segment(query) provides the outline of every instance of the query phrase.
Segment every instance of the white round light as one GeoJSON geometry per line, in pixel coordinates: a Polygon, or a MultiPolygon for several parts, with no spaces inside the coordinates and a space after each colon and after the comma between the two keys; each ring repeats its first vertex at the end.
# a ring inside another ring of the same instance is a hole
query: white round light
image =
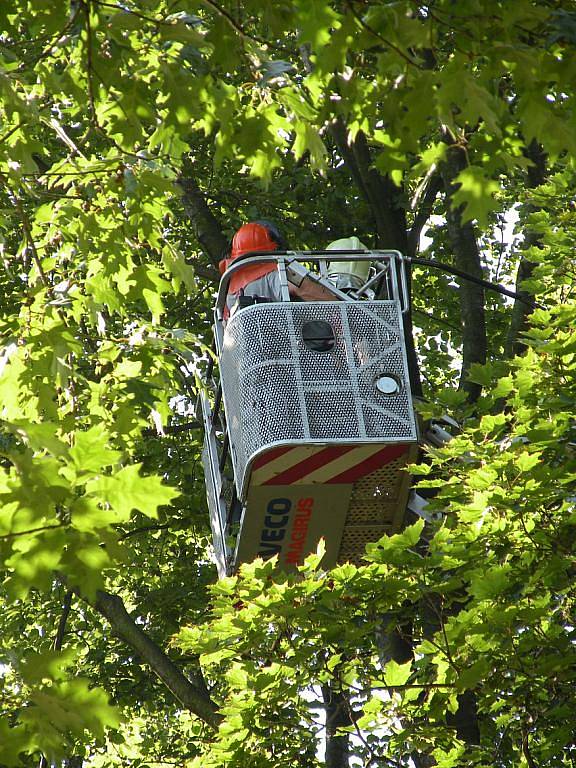
{"type": "Polygon", "coordinates": [[[400,390],[400,384],[396,377],[389,375],[382,375],[377,378],[375,383],[378,390],[382,393],[388,395],[392,395],[397,394],[400,390]]]}

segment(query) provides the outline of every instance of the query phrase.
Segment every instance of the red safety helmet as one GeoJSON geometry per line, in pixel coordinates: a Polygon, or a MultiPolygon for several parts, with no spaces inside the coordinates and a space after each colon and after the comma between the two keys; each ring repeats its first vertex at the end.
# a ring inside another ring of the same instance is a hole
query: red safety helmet
{"type": "Polygon", "coordinates": [[[246,253],[254,251],[272,251],[278,249],[279,245],[269,227],[263,223],[253,222],[242,225],[232,239],[231,260],[246,253]]]}

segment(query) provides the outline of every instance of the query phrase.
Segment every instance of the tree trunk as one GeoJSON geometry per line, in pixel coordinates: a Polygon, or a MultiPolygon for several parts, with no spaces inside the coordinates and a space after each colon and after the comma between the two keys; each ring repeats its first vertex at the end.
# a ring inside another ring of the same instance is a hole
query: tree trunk
{"type": "MultiPolygon", "coordinates": [[[[392,182],[390,178],[381,174],[373,167],[369,144],[363,132],[359,132],[352,143],[348,141],[348,131],[342,120],[338,119],[331,124],[331,133],[340,154],[361,195],[369,206],[374,222],[377,248],[397,250],[406,255],[409,251],[406,214],[403,204],[403,190],[392,182]]],[[[422,388],[416,351],[414,345],[411,310],[409,306],[403,317],[403,325],[412,395],[422,396],[422,388]]],[[[410,297],[410,270],[408,266],[407,270],[408,288],[410,297]]]]}
{"type": "Polygon", "coordinates": [[[470,745],[476,745],[480,743],[480,733],[479,729],[477,708],[475,695],[471,690],[467,690],[457,697],[458,703],[458,709],[454,714],[448,713],[446,718],[449,725],[455,727],[458,738],[470,745]]]}
{"type": "Polygon", "coordinates": [[[326,739],[325,768],[349,768],[349,733],[335,734],[338,728],[350,725],[349,703],[344,695],[335,689],[333,685],[326,684],[322,688],[326,717],[326,739]]]}
{"type": "MultiPolygon", "coordinates": [[[[447,200],[447,228],[454,255],[455,266],[474,277],[483,278],[480,255],[473,224],[462,220],[462,206],[455,207],[452,203],[452,197],[458,186],[453,182],[457,176],[468,164],[464,148],[453,143],[448,149],[447,155],[442,167],[442,173],[447,200]]],[[[460,280],[460,310],[463,328],[462,363],[459,387],[466,391],[469,401],[474,402],[481,394],[481,386],[468,380],[467,375],[472,364],[477,363],[482,364],[486,363],[487,347],[485,320],[484,288],[468,280],[460,280]]]]}
{"type": "Polygon", "coordinates": [[[360,131],[352,142],[348,142],[348,132],[344,122],[339,119],[331,123],[331,133],[339,152],[347,167],[360,193],[369,206],[373,217],[376,237],[376,247],[383,249],[396,249],[407,255],[408,244],[406,212],[402,203],[403,190],[391,181],[389,175],[382,175],[372,164],[371,152],[365,134],[360,131]]]}
{"type": "MultiPolygon", "coordinates": [[[[532,311],[531,307],[517,299],[513,307],[505,347],[506,356],[511,357],[522,352],[525,346],[518,338],[520,334],[527,326],[529,317],[532,311]]],[[[547,158],[541,146],[533,139],[524,154],[534,163],[528,168],[527,175],[528,187],[534,188],[544,183],[547,173],[547,158]]],[[[533,300],[534,295],[523,286],[523,282],[531,277],[536,264],[523,256],[518,266],[515,290],[522,298],[533,300]]],[[[539,232],[528,230],[524,236],[523,250],[536,246],[541,245],[541,236],[539,232]]],[[[526,212],[530,213],[538,210],[535,206],[528,204],[525,208],[526,212]]]]}

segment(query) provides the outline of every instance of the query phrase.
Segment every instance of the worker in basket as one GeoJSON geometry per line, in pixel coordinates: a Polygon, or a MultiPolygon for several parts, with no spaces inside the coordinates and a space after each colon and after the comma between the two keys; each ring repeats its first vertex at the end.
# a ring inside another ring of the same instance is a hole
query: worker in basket
{"type": "MultiPolygon", "coordinates": [[[[276,263],[272,261],[265,263],[249,264],[233,273],[230,280],[226,303],[227,317],[237,309],[259,301],[274,301],[278,302],[282,300],[280,281],[276,263]]],[[[283,251],[287,250],[287,244],[275,225],[264,220],[243,224],[233,237],[229,256],[220,261],[219,266],[222,275],[238,257],[248,253],[268,252],[278,250],[283,251]]],[[[289,288],[291,296],[306,301],[329,301],[335,298],[326,288],[309,279],[292,276],[288,270],[289,288]]]]}
{"type": "MultiPolygon", "coordinates": [[[[368,279],[370,270],[370,261],[349,260],[351,261],[330,261],[328,272],[329,279],[338,289],[347,293],[356,291],[363,286],[368,279]]],[[[327,250],[344,251],[366,251],[370,249],[355,236],[339,239],[332,242],[327,246],[327,250]]]]}

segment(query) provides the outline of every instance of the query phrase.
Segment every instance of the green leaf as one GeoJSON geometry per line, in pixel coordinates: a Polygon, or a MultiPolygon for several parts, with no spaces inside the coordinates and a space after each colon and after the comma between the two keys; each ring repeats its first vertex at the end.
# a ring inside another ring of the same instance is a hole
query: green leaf
{"type": "Polygon", "coordinates": [[[403,664],[399,664],[393,660],[387,661],[384,677],[386,685],[391,687],[398,686],[403,686],[408,680],[412,671],[412,659],[403,664]]]}
{"type": "Polygon", "coordinates": [[[317,116],[317,111],[304,97],[304,95],[294,88],[282,88],[279,94],[280,101],[288,107],[293,112],[295,116],[309,122],[315,120],[317,116]]]}
{"type": "Polygon", "coordinates": [[[118,710],[109,704],[109,696],[105,691],[99,688],[90,687],[90,681],[83,678],[76,679],[31,692],[31,701],[33,706],[21,715],[21,719],[32,730],[39,728],[41,721],[50,727],[63,734],[70,732],[77,737],[82,737],[85,730],[89,730],[96,738],[102,738],[109,727],[115,728],[120,724],[121,720],[118,710]]]}
{"type": "Polygon", "coordinates": [[[293,149],[296,159],[298,159],[306,152],[310,152],[310,159],[311,167],[320,170],[324,170],[326,166],[326,148],[319,134],[318,130],[307,122],[301,121],[295,123],[296,138],[293,149]]]}
{"type": "Polygon", "coordinates": [[[75,436],[74,444],[70,451],[70,455],[79,473],[93,473],[101,470],[117,462],[121,457],[121,452],[108,448],[108,435],[103,431],[101,427],[92,427],[86,431],[78,431],[75,436]]]}
{"type": "Polygon", "coordinates": [[[499,596],[510,588],[510,581],[511,569],[509,565],[503,566],[494,566],[475,575],[472,580],[469,589],[470,593],[479,600],[488,600],[499,596]]]}
{"type": "Polygon", "coordinates": [[[66,675],[66,671],[74,661],[77,654],[76,650],[72,648],[61,650],[47,650],[40,652],[29,652],[18,668],[21,675],[26,684],[31,685],[48,680],[56,681],[64,679],[66,675]]]}
{"type": "Polygon", "coordinates": [[[227,673],[226,677],[230,685],[241,690],[246,688],[248,684],[248,678],[246,670],[237,664],[234,664],[227,673]]]}
{"type": "Polygon", "coordinates": [[[475,490],[483,490],[489,488],[494,484],[498,477],[498,473],[490,467],[483,467],[470,472],[468,476],[468,485],[475,490]]]}
{"type": "Polygon", "coordinates": [[[488,176],[485,170],[477,166],[469,166],[458,174],[454,182],[460,187],[452,196],[452,203],[454,207],[463,206],[462,215],[462,223],[476,219],[480,226],[487,226],[489,214],[496,209],[498,204],[494,196],[500,189],[499,184],[488,176]]]}
{"type": "Polygon", "coordinates": [[[316,552],[309,555],[304,559],[303,565],[297,568],[304,573],[313,573],[318,569],[325,555],[326,549],[325,539],[321,538],[318,543],[316,552]]]}
{"type": "Polygon", "coordinates": [[[69,450],[67,444],[57,437],[58,429],[57,425],[47,422],[34,424],[28,423],[14,423],[13,426],[17,432],[25,438],[32,449],[36,451],[47,450],[55,456],[65,457],[69,450]]]}
{"type": "Polygon", "coordinates": [[[20,758],[21,754],[30,754],[38,749],[37,743],[30,731],[21,725],[11,726],[5,719],[0,722],[0,759],[5,766],[14,766],[21,765],[20,758]]]}
{"type": "Polygon", "coordinates": [[[166,23],[162,24],[159,28],[160,35],[163,40],[180,42],[200,47],[205,44],[205,39],[203,35],[184,22],[176,21],[177,22],[166,23]]]}
{"type": "Polygon", "coordinates": [[[515,462],[518,468],[522,472],[528,472],[540,463],[541,459],[541,454],[538,452],[531,453],[523,452],[516,457],[515,462]]]}
{"type": "Polygon", "coordinates": [[[193,292],[196,288],[196,283],[194,270],[192,266],[186,263],[182,254],[168,248],[164,248],[162,254],[162,260],[166,268],[178,281],[183,283],[188,292],[193,292]]]}
{"type": "Polygon", "coordinates": [[[495,387],[491,390],[491,394],[495,397],[505,397],[511,393],[514,389],[514,382],[511,376],[507,376],[499,379],[498,380],[495,387]]]}
{"type": "Polygon", "coordinates": [[[483,658],[475,662],[469,667],[460,672],[456,681],[456,687],[461,691],[474,689],[486,676],[489,673],[490,667],[487,659],[483,658]]]}
{"type": "Polygon", "coordinates": [[[403,532],[390,536],[386,536],[380,539],[377,546],[385,550],[405,550],[414,547],[420,539],[425,523],[423,519],[419,519],[413,524],[405,528],[403,532]]]}
{"type": "Polygon", "coordinates": [[[116,514],[116,521],[126,521],[130,518],[132,510],[136,510],[150,517],[157,518],[158,514],[158,507],[168,504],[178,496],[178,491],[163,485],[160,478],[152,476],[142,477],[139,472],[141,464],[134,464],[123,468],[116,473],[92,480],[87,483],[86,488],[88,494],[111,505],[116,514]]]}
{"type": "Polygon", "coordinates": [[[339,14],[335,12],[327,0],[295,0],[294,5],[296,12],[295,24],[299,31],[299,43],[311,43],[313,50],[322,47],[330,41],[331,31],[340,25],[339,14]]]}

